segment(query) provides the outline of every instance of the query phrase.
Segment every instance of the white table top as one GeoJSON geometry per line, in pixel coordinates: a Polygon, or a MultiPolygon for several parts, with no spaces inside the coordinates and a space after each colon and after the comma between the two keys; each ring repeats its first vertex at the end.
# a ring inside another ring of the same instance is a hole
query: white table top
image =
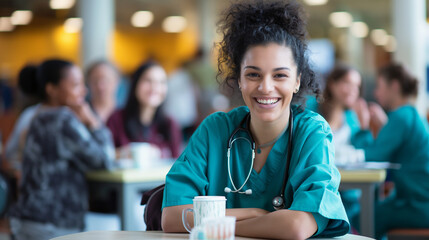
{"type": "MultiPolygon", "coordinates": [[[[85,232],[54,238],[51,240],[91,240],[95,239],[112,240],[134,240],[149,239],[170,240],[185,239],[189,239],[189,234],[177,234],[165,233],[158,231],[92,231],[88,232],[85,232]]],[[[352,240],[371,240],[371,238],[356,235],[348,234],[342,237],[332,238],[312,238],[315,240],[329,239],[352,240]]],[[[256,238],[250,238],[236,237],[235,239],[239,240],[252,239],[254,240],[256,238]]]]}
{"type": "MultiPolygon", "coordinates": [[[[166,164],[154,168],[148,169],[122,169],[107,171],[109,170],[103,170],[91,171],[87,173],[87,179],[95,181],[113,182],[120,183],[147,182],[156,181],[164,181],[167,174],[171,167],[171,165],[166,164]]],[[[360,169],[354,170],[346,169],[339,169],[341,176],[341,182],[383,182],[386,177],[386,169],[360,169]]]]}

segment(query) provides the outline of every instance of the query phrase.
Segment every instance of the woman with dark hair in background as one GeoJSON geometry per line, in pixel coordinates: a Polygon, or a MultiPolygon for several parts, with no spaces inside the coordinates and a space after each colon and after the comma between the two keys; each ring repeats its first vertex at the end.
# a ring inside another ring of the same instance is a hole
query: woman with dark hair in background
{"type": "Polygon", "coordinates": [[[88,207],[87,187],[85,174],[86,170],[106,168],[110,166],[113,155],[113,149],[110,133],[93,113],[85,100],[86,91],[81,70],[75,65],[67,61],[54,59],[43,62],[37,69],[36,74],[42,102],[31,123],[26,139],[23,153],[22,176],[20,183],[18,201],[10,210],[10,224],[13,237],[18,240],[24,239],[45,240],[57,236],[82,231],[84,226],[84,215],[88,207]]]}
{"type": "Polygon", "coordinates": [[[88,69],[86,73],[86,80],[89,88],[89,92],[90,96],[89,100],[91,107],[100,119],[105,123],[115,109],[117,105],[116,98],[116,94],[117,90],[120,80],[120,74],[114,65],[107,61],[97,61],[91,65],[88,69]]]}
{"type": "Polygon", "coordinates": [[[317,94],[319,90],[307,58],[306,27],[302,7],[295,1],[241,1],[230,6],[224,14],[219,26],[223,36],[218,59],[219,77],[224,83],[239,89],[246,106],[236,108],[227,113],[217,112],[206,118],[194,133],[184,152],[176,161],[167,176],[164,192],[162,216],[162,229],[167,232],[185,232],[182,222],[182,210],[192,207],[194,196],[225,196],[227,200],[226,205],[226,215],[236,216],[235,234],[240,236],[275,239],[306,239],[312,236],[337,236],[346,234],[349,229],[348,220],[338,192],[340,175],[334,164],[332,134],[328,124],[321,116],[311,111],[305,110],[303,103],[308,95],[317,94]]]}
{"type": "Polygon", "coordinates": [[[159,149],[163,158],[176,158],[180,155],[182,144],[182,136],[180,128],[173,120],[165,115],[162,110],[161,105],[165,100],[167,92],[167,76],[165,70],[157,63],[153,61],[148,61],[140,66],[133,74],[131,78],[131,85],[127,101],[124,108],[116,111],[112,115],[107,121],[107,125],[110,129],[113,135],[114,144],[120,154],[122,151],[129,152],[129,144],[133,142],[146,142],[159,149]]]}
{"type": "Polygon", "coordinates": [[[381,238],[389,229],[400,228],[429,228],[429,184],[427,184],[429,177],[429,128],[426,120],[420,116],[412,103],[417,95],[418,87],[418,81],[402,64],[392,63],[379,70],[375,92],[375,98],[381,106],[373,103],[368,107],[364,100],[360,100],[357,110],[362,130],[358,134],[365,138],[358,144],[365,149],[365,157],[367,161],[387,161],[400,164],[400,169],[388,171],[390,179],[394,184],[394,190],[391,195],[381,202],[375,207],[376,213],[376,237],[381,238]],[[368,129],[370,120],[379,124],[381,129],[375,140],[368,129]],[[388,111],[388,117],[386,117],[381,107],[388,111]]]}

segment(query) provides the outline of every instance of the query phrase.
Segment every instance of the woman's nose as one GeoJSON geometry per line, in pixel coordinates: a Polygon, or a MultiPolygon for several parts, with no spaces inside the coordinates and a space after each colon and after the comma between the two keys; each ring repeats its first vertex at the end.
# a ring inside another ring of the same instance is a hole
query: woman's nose
{"type": "Polygon", "coordinates": [[[272,78],[270,77],[265,77],[260,83],[258,90],[262,92],[269,92],[273,90],[274,88],[274,82],[272,78]]]}

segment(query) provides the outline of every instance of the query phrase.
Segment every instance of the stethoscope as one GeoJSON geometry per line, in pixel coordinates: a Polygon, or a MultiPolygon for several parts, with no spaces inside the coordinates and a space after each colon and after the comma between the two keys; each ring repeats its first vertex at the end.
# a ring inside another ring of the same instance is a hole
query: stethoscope
{"type": "MultiPolygon", "coordinates": [[[[229,179],[231,183],[234,190],[233,190],[228,187],[224,189],[225,193],[236,193],[249,195],[253,194],[251,188],[244,191],[241,191],[249,179],[252,172],[255,156],[255,142],[251,133],[250,132],[250,113],[248,113],[243,119],[238,126],[233,132],[228,140],[227,158],[228,172],[229,179]],[[238,188],[236,186],[231,176],[230,163],[230,151],[233,143],[240,139],[246,140],[250,144],[252,151],[252,159],[248,174],[243,184],[238,188]],[[251,140],[245,137],[241,137],[233,138],[239,131],[243,131],[248,135],[251,140]],[[246,122],[246,127],[242,127],[245,122],[246,122]]],[[[272,203],[275,210],[279,210],[285,207],[284,195],[285,189],[289,176],[289,169],[292,151],[292,147],[293,116],[292,110],[290,110],[289,121],[289,138],[287,150],[287,160],[283,182],[280,194],[272,199],[272,203]]]]}

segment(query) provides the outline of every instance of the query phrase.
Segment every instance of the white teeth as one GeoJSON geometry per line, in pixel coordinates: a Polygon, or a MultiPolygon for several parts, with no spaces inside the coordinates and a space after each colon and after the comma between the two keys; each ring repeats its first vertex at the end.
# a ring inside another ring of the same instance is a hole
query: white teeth
{"type": "Polygon", "coordinates": [[[278,102],[279,100],[278,98],[264,99],[258,99],[257,97],[256,101],[261,104],[268,105],[273,104],[278,102]]]}

